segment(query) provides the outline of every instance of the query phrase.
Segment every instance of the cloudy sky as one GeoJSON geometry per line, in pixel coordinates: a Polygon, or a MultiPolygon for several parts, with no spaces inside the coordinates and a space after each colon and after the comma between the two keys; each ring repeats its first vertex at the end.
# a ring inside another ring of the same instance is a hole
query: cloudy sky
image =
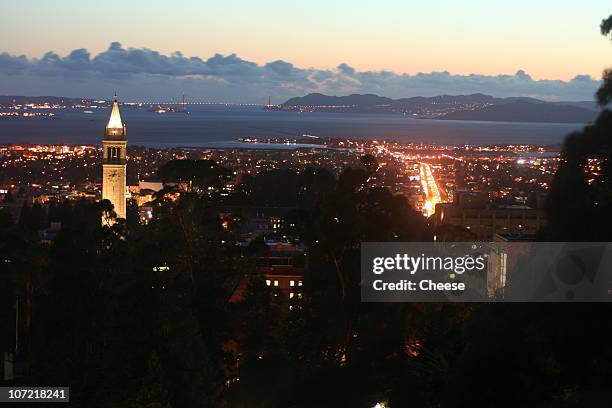
{"type": "Polygon", "coordinates": [[[130,100],[177,98],[183,91],[193,100],[241,102],[264,102],[270,94],[276,102],[312,91],[338,95],[365,92],[394,97],[482,92],[497,96],[531,96],[553,100],[591,100],[604,67],[612,64],[612,43],[599,35],[598,23],[612,11],[607,1],[591,0],[587,2],[474,0],[454,1],[390,1],[361,2],[340,0],[246,1],[231,0],[217,1],[103,1],[99,2],[22,0],[3,4],[0,23],[0,81],[0,94],[57,95],[107,98],[115,92],[130,100]]]}

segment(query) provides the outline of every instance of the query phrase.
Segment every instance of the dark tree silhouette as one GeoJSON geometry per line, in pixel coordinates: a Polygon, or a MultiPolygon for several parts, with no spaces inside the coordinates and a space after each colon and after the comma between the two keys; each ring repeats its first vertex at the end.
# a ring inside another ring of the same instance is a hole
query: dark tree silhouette
{"type": "Polygon", "coordinates": [[[221,184],[232,176],[231,171],[220,166],[212,160],[191,160],[186,159],[182,160],[173,160],[160,167],[157,174],[164,183],[178,183],[183,190],[191,191],[192,188],[196,187],[200,189],[205,189],[209,187],[219,187],[221,184]]]}
{"type": "Polygon", "coordinates": [[[377,170],[378,166],[378,162],[376,158],[372,155],[370,154],[366,154],[360,158],[360,162],[366,169],[369,173],[373,173],[377,170]]]}
{"type": "MultiPolygon", "coordinates": [[[[612,138],[612,111],[604,108],[595,122],[581,131],[569,135],[565,141],[558,170],[552,183],[546,207],[549,221],[544,237],[549,240],[572,241],[609,241],[612,234],[612,138]],[[599,170],[593,172],[592,166],[598,166],[599,170]]],[[[606,105],[612,97],[612,71],[607,70],[603,83],[597,94],[600,104],[606,105]]],[[[610,31],[612,16],[602,22],[601,28],[602,34],[607,35],[610,31]]]]}
{"type": "MultiPolygon", "coordinates": [[[[612,69],[606,69],[603,74],[602,78],[603,82],[600,88],[597,92],[596,95],[598,103],[602,106],[608,105],[612,100],[612,69]]],[[[601,22],[600,29],[602,35],[607,36],[612,32],[612,15],[601,22]]]]}

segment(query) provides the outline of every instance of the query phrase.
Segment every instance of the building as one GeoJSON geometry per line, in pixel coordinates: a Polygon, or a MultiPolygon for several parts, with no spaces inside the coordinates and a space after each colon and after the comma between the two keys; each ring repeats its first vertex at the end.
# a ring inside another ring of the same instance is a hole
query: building
{"type": "Polygon", "coordinates": [[[163,183],[161,181],[152,179],[147,179],[149,180],[139,180],[139,184],[138,186],[140,190],[151,190],[155,192],[157,192],[163,189],[164,187],[163,183]]]}
{"type": "Polygon", "coordinates": [[[266,243],[266,248],[261,255],[257,257],[254,270],[244,276],[236,286],[230,300],[232,302],[239,302],[244,299],[247,288],[248,278],[255,277],[262,280],[269,288],[272,302],[285,310],[291,310],[293,306],[300,303],[305,299],[304,288],[305,260],[304,249],[299,245],[278,241],[266,243]]]}
{"type": "Polygon", "coordinates": [[[303,290],[304,268],[303,262],[304,252],[296,245],[282,242],[267,243],[268,250],[267,253],[257,258],[257,273],[264,279],[267,286],[270,287],[274,302],[278,304],[291,306],[295,303],[303,300],[303,290]]]}
{"type": "Polygon", "coordinates": [[[487,282],[487,293],[489,297],[493,297],[502,295],[509,278],[516,269],[520,259],[529,255],[533,242],[536,242],[536,234],[498,234],[493,237],[493,244],[489,246],[490,250],[488,255],[487,282]]]}
{"type": "Polygon", "coordinates": [[[126,199],[127,195],[126,186],[126,151],[127,145],[126,132],[126,128],[121,119],[116,94],[114,101],[110,117],[106,127],[103,142],[103,164],[102,199],[107,199],[113,204],[115,212],[118,218],[126,219],[126,199]]]}
{"type": "Polygon", "coordinates": [[[535,234],[546,222],[544,209],[522,205],[496,206],[490,203],[486,193],[478,192],[463,192],[455,195],[453,203],[442,203],[435,205],[434,226],[451,225],[461,226],[468,229],[481,241],[493,241],[495,234],[509,234],[523,236],[527,234],[535,234]]]}

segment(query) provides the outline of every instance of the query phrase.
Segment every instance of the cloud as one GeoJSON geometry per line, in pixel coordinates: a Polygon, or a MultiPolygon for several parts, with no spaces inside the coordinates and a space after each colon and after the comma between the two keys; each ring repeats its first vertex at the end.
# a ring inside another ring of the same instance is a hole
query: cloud
{"type": "Polygon", "coordinates": [[[116,92],[133,99],[174,97],[186,90],[192,99],[217,100],[229,100],[239,102],[260,102],[271,94],[277,101],[312,92],[333,94],[374,93],[392,98],[449,94],[485,93],[495,96],[529,96],[550,100],[591,100],[600,82],[587,75],[577,75],[569,81],[555,80],[535,80],[522,69],[513,74],[487,75],[474,74],[458,75],[444,71],[412,74],[401,74],[388,71],[359,71],[343,62],[334,69],[300,68],[287,61],[277,60],[262,65],[245,60],[234,54],[226,55],[216,54],[209,58],[187,57],[178,51],[168,55],[146,48],[124,48],[119,42],[112,42],[108,49],[94,56],[86,49],[76,49],[64,57],[50,51],[38,59],[0,53],[0,77],[3,93],[22,94],[52,94],[68,96],[103,97],[116,92]]]}

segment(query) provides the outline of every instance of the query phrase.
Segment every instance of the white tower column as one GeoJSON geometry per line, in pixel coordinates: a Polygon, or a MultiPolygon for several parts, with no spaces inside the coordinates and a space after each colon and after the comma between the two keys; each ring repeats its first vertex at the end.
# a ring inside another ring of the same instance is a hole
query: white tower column
{"type": "Polygon", "coordinates": [[[116,94],[111,113],[105,132],[103,142],[103,164],[102,187],[102,199],[108,199],[113,205],[118,218],[126,219],[126,152],[127,144],[126,133],[126,126],[122,123],[118,105],[117,97],[116,94]]]}

